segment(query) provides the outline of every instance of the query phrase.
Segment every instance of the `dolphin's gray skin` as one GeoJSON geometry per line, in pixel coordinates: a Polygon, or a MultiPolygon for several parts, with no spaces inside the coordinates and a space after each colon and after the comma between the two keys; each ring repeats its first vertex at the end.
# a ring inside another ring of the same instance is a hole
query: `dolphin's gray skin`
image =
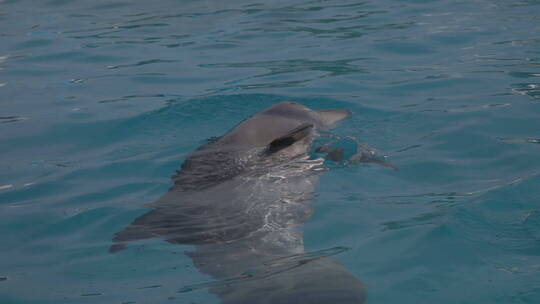
{"type": "Polygon", "coordinates": [[[348,110],[313,110],[295,102],[282,102],[266,109],[243,121],[224,136],[201,147],[189,156],[173,179],[175,185],[157,201],[146,206],[154,209],[133,221],[127,228],[115,234],[110,251],[115,252],[124,249],[127,242],[159,236],[172,243],[194,245],[194,251],[188,253],[199,270],[224,283],[210,285],[210,291],[220,297],[223,304],[299,303],[363,303],[366,296],[364,285],[327,254],[310,254],[304,252],[301,226],[313,212],[309,205],[319,173],[324,170],[323,159],[309,159],[308,153],[314,138],[319,135],[317,130],[326,130],[349,115],[348,110]]]}

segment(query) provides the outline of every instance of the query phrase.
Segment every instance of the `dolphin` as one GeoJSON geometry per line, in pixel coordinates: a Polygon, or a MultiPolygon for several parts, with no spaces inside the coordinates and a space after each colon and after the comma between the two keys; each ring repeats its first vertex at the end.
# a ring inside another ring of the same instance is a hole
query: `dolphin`
{"type": "Polygon", "coordinates": [[[319,176],[324,170],[324,158],[310,158],[309,154],[314,140],[323,132],[350,115],[348,109],[314,110],[295,102],[281,102],[258,112],[240,123],[226,134],[209,142],[190,154],[173,177],[174,185],[160,199],[144,206],[152,209],[136,219],[123,230],[114,235],[110,252],[117,252],[126,248],[128,242],[157,237],[172,243],[193,245],[193,251],[187,253],[200,271],[212,277],[217,281],[202,285],[218,296],[223,304],[304,303],[363,303],[366,298],[366,289],[363,283],[346,270],[341,264],[329,256],[343,251],[340,247],[309,253],[304,252],[302,226],[313,212],[310,204],[319,176]]]}

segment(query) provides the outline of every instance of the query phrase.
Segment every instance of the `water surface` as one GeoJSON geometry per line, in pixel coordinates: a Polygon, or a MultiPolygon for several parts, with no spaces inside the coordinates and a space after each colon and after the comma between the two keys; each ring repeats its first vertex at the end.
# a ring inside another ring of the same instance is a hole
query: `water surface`
{"type": "Polygon", "coordinates": [[[294,100],[315,108],[349,108],[354,115],[335,130],[336,134],[353,136],[388,155],[399,171],[371,164],[337,167],[325,173],[316,191],[315,214],[304,228],[306,250],[316,252],[333,248],[351,248],[334,256],[369,287],[369,303],[535,303],[540,301],[540,4],[539,0],[407,1],[182,1],[46,1],[0,0],[0,222],[2,258],[0,262],[0,303],[217,303],[217,299],[203,288],[179,294],[183,287],[209,281],[183,253],[190,248],[155,240],[144,241],[117,255],[107,253],[113,234],[145,211],[140,207],[168,190],[171,176],[190,152],[211,137],[220,135],[251,114],[282,100],[294,100]]]}

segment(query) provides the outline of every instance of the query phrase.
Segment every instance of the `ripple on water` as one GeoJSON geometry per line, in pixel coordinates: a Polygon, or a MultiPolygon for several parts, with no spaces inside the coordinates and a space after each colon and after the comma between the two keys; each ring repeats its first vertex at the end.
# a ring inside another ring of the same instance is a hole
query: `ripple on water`
{"type": "Polygon", "coordinates": [[[29,119],[25,117],[15,116],[3,116],[5,117],[0,117],[0,123],[10,123],[17,122],[29,119]]]}
{"type": "Polygon", "coordinates": [[[520,95],[527,95],[535,99],[539,99],[540,97],[540,83],[516,83],[518,84],[513,84],[511,85],[512,91],[513,92],[520,95]]]}
{"type": "Polygon", "coordinates": [[[531,187],[539,180],[540,175],[536,174],[499,188],[491,190],[475,198],[470,204],[461,206],[457,211],[455,220],[462,232],[469,239],[478,245],[482,244],[497,250],[508,250],[528,255],[537,253],[540,249],[540,243],[538,243],[538,214],[536,207],[529,197],[517,194],[522,193],[528,193],[527,189],[531,187]]]}

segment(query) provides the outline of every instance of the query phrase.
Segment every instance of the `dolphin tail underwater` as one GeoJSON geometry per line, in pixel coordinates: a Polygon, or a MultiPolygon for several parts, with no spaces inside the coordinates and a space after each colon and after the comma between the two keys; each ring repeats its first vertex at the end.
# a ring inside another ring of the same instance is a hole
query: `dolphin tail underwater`
{"type": "Polygon", "coordinates": [[[325,171],[323,158],[311,159],[309,153],[314,139],[320,136],[318,130],[326,130],[350,115],[349,110],[314,110],[294,102],[282,102],[265,109],[244,120],[223,136],[200,147],[188,156],[173,179],[174,185],[158,200],[145,206],[153,209],[136,219],[123,230],[114,235],[110,252],[117,252],[126,248],[128,242],[156,237],[160,237],[171,243],[193,245],[193,251],[187,253],[199,270],[217,280],[202,286],[218,296],[223,304],[264,303],[290,304],[295,303],[363,303],[366,298],[366,287],[331,256],[342,251],[306,253],[304,249],[302,226],[313,212],[310,203],[320,174],[325,171]]]}

